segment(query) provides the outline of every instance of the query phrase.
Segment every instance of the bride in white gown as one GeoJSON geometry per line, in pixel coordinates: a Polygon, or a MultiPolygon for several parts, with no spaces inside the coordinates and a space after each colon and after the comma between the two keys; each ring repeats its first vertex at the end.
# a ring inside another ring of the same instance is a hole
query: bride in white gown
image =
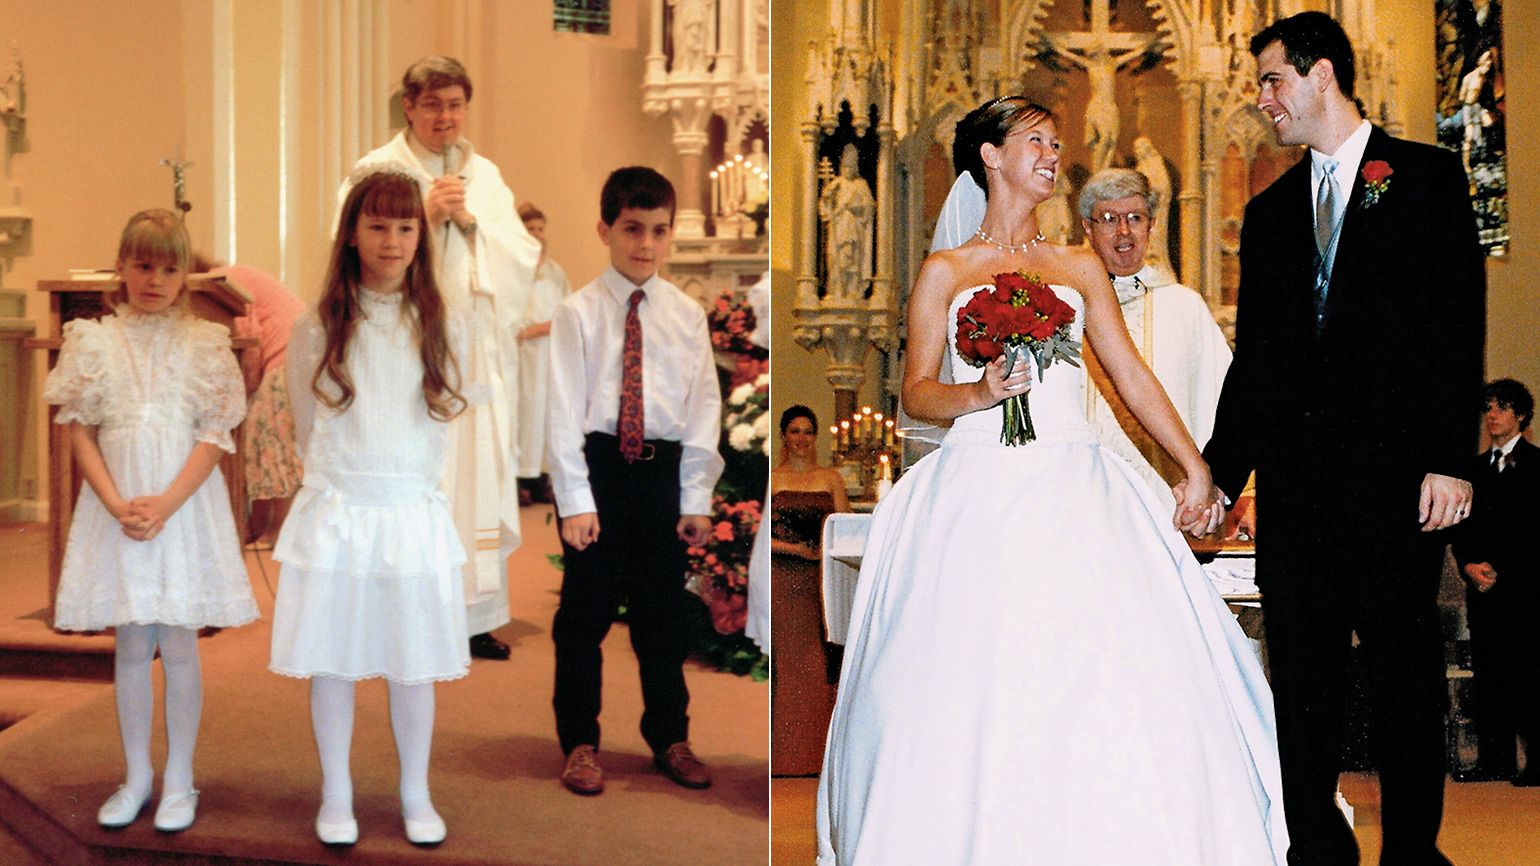
{"type": "Polygon", "coordinates": [[[1053,193],[1059,145],[1052,115],[1018,96],[981,105],[958,124],[953,163],[990,192],[978,235],[926,259],[910,299],[903,401],[910,415],[954,421],[940,448],[910,469],[877,510],[867,544],[818,794],[819,866],[890,866],[894,864],[1107,864],[1244,866],[1283,863],[1286,844],[1270,692],[1252,650],[1173,525],[1199,533],[1213,530],[1223,514],[1209,472],[1166,396],[1133,348],[1104,268],[1093,252],[1039,241],[1033,207],[1053,193]],[[1100,448],[1084,417],[1085,373],[1067,364],[1002,376],[1003,364],[974,369],[959,359],[952,340],[957,310],[998,272],[1035,273],[1076,310],[1075,339],[1086,336],[1126,402],[1186,471],[1174,522],[1123,459],[1100,448]],[[1028,388],[1036,440],[1021,446],[1001,445],[1002,399],[1028,388]]]}

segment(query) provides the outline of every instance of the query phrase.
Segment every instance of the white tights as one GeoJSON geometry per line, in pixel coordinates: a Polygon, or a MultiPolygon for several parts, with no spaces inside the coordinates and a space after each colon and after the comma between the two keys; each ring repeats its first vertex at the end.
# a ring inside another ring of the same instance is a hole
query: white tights
{"type": "Polygon", "coordinates": [[[154,624],[140,625],[118,625],[114,660],[116,705],[127,771],[124,787],[142,797],[149,796],[153,780],[150,751],[154,696],[150,669],[158,647],[165,676],[165,719],[168,749],[161,796],[185,793],[193,787],[192,762],[201,715],[202,691],[196,629],[154,624]]]}
{"type": "MultiPolygon", "coordinates": [[[[352,817],[352,785],[349,764],[349,757],[354,717],[354,682],[316,675],[311,680],[311,715],[323,776],[321,819],[332,823],[352,817]]],[[[389,682],[389,711],[400,767],[400,794],[404,817],[415,821],[429,820],[435,816],[428,789],[428,769],[435,709],[435,694],[433,683],[406,685],[389,682]]]]}

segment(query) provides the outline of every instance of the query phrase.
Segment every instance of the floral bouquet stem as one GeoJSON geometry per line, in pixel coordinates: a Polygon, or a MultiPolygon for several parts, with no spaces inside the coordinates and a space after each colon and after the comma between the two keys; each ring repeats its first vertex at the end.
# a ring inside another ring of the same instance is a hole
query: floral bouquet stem
{"type": "Polygon", "coordinates": [[[1021,445],[1035,440],[1036,436],[1029,410],[1028,394],[1023,394],[1010,396],[1003,402],[1004,416],[1000,441],[1008,445],[1021,445]]]}

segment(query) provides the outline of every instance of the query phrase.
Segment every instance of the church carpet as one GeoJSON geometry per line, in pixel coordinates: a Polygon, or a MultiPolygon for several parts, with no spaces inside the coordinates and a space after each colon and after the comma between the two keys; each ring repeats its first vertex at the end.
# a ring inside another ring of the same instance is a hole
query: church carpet
{"type": "MultiPolygon", "coordinates": [[[[1502,866],[1540,863],[1540,788],[1516,788],[1500,782],[1466,783],[1447,782],[1440,846],[1443,853],[1460,866],[1502,866]]],[[[775,778],[772,782],[772,866],[805,866],[816,858],[816,843],[814,828],[817,778],[775,778]]],[[[1378,863],[1380,845],[1379,789],[1373,773],[1343,773],[1340,790],[1355,808],[1355,831],[1363,864],[1378,863]]]]}
{"type": "MultiPolygon", "coordinates": [[[[686,672],[692,695],[692,741],[713,772],[714,785],[703,792],[676,787],[657,772],[637,729],[641,703],[634,659],[624,625],[617,625],[605,642],[607,673],[604,714],[607,791],[594,799],[570,795],[558,782],[563,759],[555,741],[550,703],[553,657],[549,631],[561,576],[546,560],[559,546],[547,506],[523,509],[525,544],[510,560],[512,623],[495,633],[514,648],[510,662],[474,661],[468,678],[439,685],[431,777],[435,805],[448,825],[448,840],[436,848],[417,848],[404,840],[396,791],[396,761],[382,681],[360,683],[352,758],[359,843],[331,851],[316,841],[312,828],[321,783],[308,716],[308,683],[266,671],[276,565],[265,552],[246,555],[263,620],[199,641],[206,694],[195,768],[201,796],[197,824],[181,834],[161,834],[150,826],[154,801],[129,828],[113,831],[96,826],[95,810],[121,780],[122,768],[110,684],[102,679],[101,637],[55,636],[38,627],[42,527],[0,527],[0,656],[21,657],[23,640],[5,642],[5,627],[30,628],[33,641],[77,642],[83,651],[36,665],[40,672],[0,667],[0,831],[0,860],[10,863],[220,863],[233,862],[499,864],[760,864],[768,859],[768,690],[764,684],[691,665],[686,672]]],[[[164,761],[164,731],[157,728],[153,749],[157,772],[164,761]]],[[[157,701],[163,685],[156,665],[157,701]]]]}

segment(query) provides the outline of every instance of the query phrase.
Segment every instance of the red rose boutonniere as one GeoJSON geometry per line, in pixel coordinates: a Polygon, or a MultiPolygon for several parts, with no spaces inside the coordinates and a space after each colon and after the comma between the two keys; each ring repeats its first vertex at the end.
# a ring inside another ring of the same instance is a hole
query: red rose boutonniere
{"type": "Polygon", "coordinates": [[[1393,170],[1388,163],[1382,160],[1373,160],[1365,164],[1361,170],[1361,175],[1365,183],[1365,193],[1362,206],[1365,209],[1374,205],[1388,188],[1393,170]]]}

